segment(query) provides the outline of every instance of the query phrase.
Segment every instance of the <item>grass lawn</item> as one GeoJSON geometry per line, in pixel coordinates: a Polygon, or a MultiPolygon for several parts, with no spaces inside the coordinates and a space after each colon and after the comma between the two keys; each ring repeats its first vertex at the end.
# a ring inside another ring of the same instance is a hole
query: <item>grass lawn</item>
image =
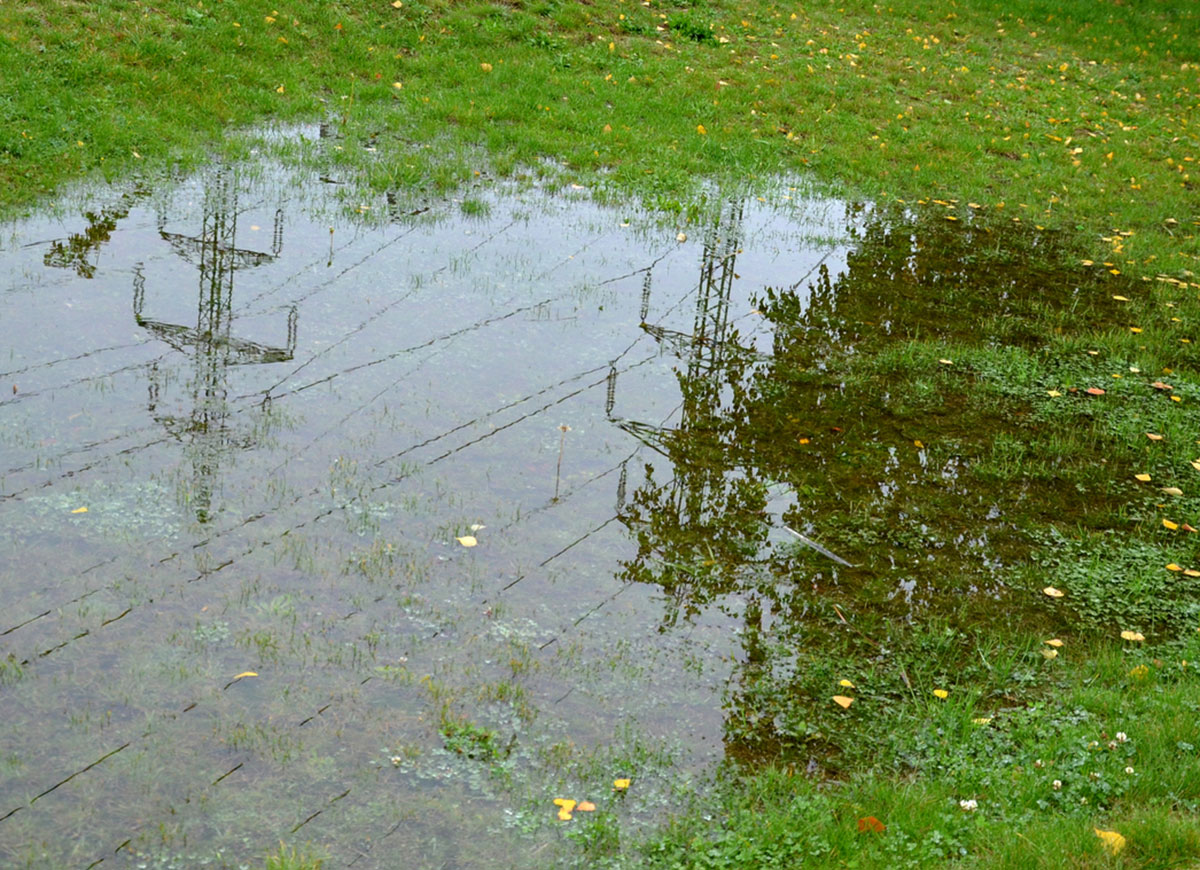
{"type": "MultiPolygon", "coordinates": [[[[646,832],[599,813],[575,831],[580,861],[592,866],[706,867],[1200,867],[1200,583],[1200,350],[1200,3],[1139,0],[781,3],[722,0],[254,2],[250,0],[0,0],[0,213],[11,216],[45,207],[74,179],[154,174],[246,148],[231,131],[265,122],[327,122],[344,144],[314,152],[293,144],[287,156],[349,179],[360,197],[406,188],[447,190],[482,177],[530,175],[683,214],[699,201],[698,179],[747,186],[802,176],[830,192],[897,210],[946,262],[937,267],[953,281],[912,292],[900,322],[930,324],[899,341],[868,338],[826,352],[815,380],[811,345],[784,300],[762,307],[786,341],[746,408],[757,429],[738,434],[739,462],[790,470],[809,436],[782,407],[828,416],[829,405],[805,407],[819,382],[833,378],[887,404],[909,440],[940,462],[966,450],[977,487],[1011,495],[1013,558],[1005,587],[1025,596],[1018,612],[945,612],[921,625],[895,624],[884,613],[823,611],[819,637],[781,630],[764,642],[762,676],[731,691],[731,739],[752,763],[725,771],[714,794],[680,806],[670,826],[646,832]],[[962,293],[962,310],[1001,285],[1032,301],[1013,316],[986,309],[970,315],[979,330],[945,331],[947,293],[962,293]],[[1041,301],[1040,287],[1067,282],[1080,289],[1087,311],[1041,301]],[[805,775],[815,755],[823,775],[805,775]]],[[[821,540],[860,556],[891,532],[864,505],[841,499],[821,519],[821,540]]],[[[900,277],[889,246],[863,240],[861,287],[900,277]]],[[[817,493],[847,471],[832,452],[818,472],[780,471],[798,491],[817,493]]],[[[313,867],[317,860],[282,847],[268,867],[313,867]]],[[[883,474],[890,457],[862,452],[854,475],[883,474]]]]}

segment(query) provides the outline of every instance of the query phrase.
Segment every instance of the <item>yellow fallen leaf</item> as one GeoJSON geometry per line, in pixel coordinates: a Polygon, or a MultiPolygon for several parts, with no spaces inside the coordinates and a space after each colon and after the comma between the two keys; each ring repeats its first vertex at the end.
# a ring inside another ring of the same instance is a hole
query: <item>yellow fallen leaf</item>
{"type": "Polygon", "coordinates": [[[1128,641],[1133,641],[1140,642],[1145,640],[1145,637],[1139,632],[1128,630],[1123,630],[1120,634],[1121,638],[1128,641]]]}
{"type": "Polygon", "coordinates": [[[557,818],[561,821],[570,821],[572,818],[572,813],[565,808],[561,808],[557,814],[557,818]]]}
{"type": "Polygon", "coordinates": [[[839,680],[839,686],[847,688],[856,688],[855,684],[853,684],[850,680],[846,679],[839,680]]]}
{"type": "Polygon", "coordinates": [[[568,812],[572,811],[577,804],[577,801],[573,799],[561,798],[557,798],[553,800],[553,804],[568,812]]]}
{"type": "Polygon", "coordinates": [[[703,124],[699,124],[696,128],[696,132],[700,135],[706,135],[707,131],[703,124]]]}
{"type": "Polygon", "coordinates": [[[1120,834],[1114,831],[1105,831],[1097,828],[1093,831],[1103,842],[1105,848],[1110,854],[1115,855],[1119,853],[1126,845],[1126,839],[1120,834]]]}
{"type": "Polygon", "coordinates": [[[1160,434],[1152,433],[1148,432],[1145,433],[1147,438],[1152,441],[1162,441],[1164,437],[1160,434]]]}
{"type": "Polygon", "coordinates": [[[402,89],[403,86],[401,82],[397,81],[393,83],[393,87],[397,89],[402,89]]]}
{"type": "Polygon", "coordinates": [[[596,804],[586,800],[581,802],[576,806],[575,811],[590,812],[594,812],[596,809],[596,804]]]}
{"type": "Polygon", "coordinates": [[[1162,521],[1162,525],[1167,529],[1173,531],[1179,528],[1178,524],[1164,518],[1162,521]]]}
{"type": "Polygon", "coordinates": [[[1200,570],[1192,569],[1186,569],[1182,572],[1185,576],[1192,577],[1200,577],[1200,570]]]}
{"type": "Polygon", "coordinates": [[[249,671],[245,671],[235,676],[234,679],[236,680],[248,677],[256,677],[258,676],[257,672],[249,671]]]}
{"type": "Polygon", "coordinates": [[[914,446],[919,449],[923,449],[924,445],[922,441],[918,440],[913,441],[914,446]]]}
{"type": "Polygon", "coordinates": [[[78,514],[87,513],[89,509],[85,506],[84,506],[71,510],[71,514],[78,514]]]}
{"type": "Polygon", "coordinates": [[[490,63],[484,62],[480,64],[481,70],[486,73],[490,73],[493,69],[493,67],[490,63]]]}
{"type": "Polygon", "coordinates": [[[1172,395],[1170,398],[1171,401],[1176,402],[1182,402],[1182,398],[1179,396],[1172,395]]]}
{"type": "Polygon", "coordinates": [[[949,694],[947,690],[941,689],[936,689],[932,691],[936,697],[943,700],[947,698],[949,694]]]}
{"type": "Polygon", "coordinates": [[[1049,397],[1060,397],[1063,395],[1060,391],[1051,389],[1046,392],[1049,397]]]}
{"type": "Polygon", "coordinates": [[[1063,640],[1056,638],[1055,638],[1045,641],[1045,644],[1055,648],[1061,648],[1064,644],[1063,640]]]}
{"type": "Polygon", "coordinates": [[[1129,328],[1131,333],[1138,334],[1143,332],[1143,328],[1131,326],[1129,328]]]}
{"type": "Polygon", "coordinates": [[[992,721],[992,717],[981,717],[972,719],[972,722],[977,725],[986,725],[992,721]]]}
{"type": "Polygon", "coordinates": [[[1059,598],[1063,597],[1065,593],[1054,587],[1048,586],[1042,590],[1044,594],[1052,598],[1059,598]]]}
{"type": "Polygon", "coordinates": [[[1048,660],[1054,660],[1058,655],[1058,649],[1042,649],[1041,652],[1044,657],[1048,660]]]}
{"type": "Polygon", "coordinates": [[[844,709],[848,709],[854,702],[854,698],[840,695],[836,695],[831,699],[844,709]]]}
{"type": "Polygon", "coordinates": [[[1126,302],[1130,301],[1129,298],[1122,295],[1113,295],[1113,299],[1117,301],[1126,302]]]}
{"type": "Polygon", "coordinates": [[[1183,491],[1176,487],[1165,487],[1161,490],[1166,494],[1174,496],[1183,496],[1183,491]]]}
{"type": "Polygon", "coordinates": [[[619,791],[628,789],[632,781],[628,778],[620,778],[613,781],[613,788],[619,791]]]}
{"type": "Polygon", "coordinates": [[[951,360],[946,358],[942,358],[937,361],[941,364],[946,365],[953,365],[953,360],[951,360]]]}
{"type": "Polygon", "coordinates": [[[1140,473],[1134,475],[1135,479],[1141,482],[1149,482],[1151,479],[1151,475],[1147,473],[1140,473]]]}
{"type": "Polygon", "coordinates": [[[1165,566],[1168,571],[1178,572],[1183,570],[1181,566],[1175,563],[1170,563],[1165,566]]]}
{"type": "Polygon", "coordinates": [[[1195,470],[1200,471],[1200,460],[1194,460],[1190,463],[1195,470]]]}
{"type": "Polygon", "coordinates": [[[276,88],[276,92],[282,94],[286,91],[283,85],[280,85],[280,86],[276,88]]]}
{"type": "Polygon", "coordinates": [[[466,535],[455,538],[464,547],[469,548],[477,546],[477,539],[472,535],[466,535]]]}
{"type": "Polygon", "coordinates": [[[391,5],[395,8],[402,8],[403,4],[402,0],[395,0],[391,5]]]}

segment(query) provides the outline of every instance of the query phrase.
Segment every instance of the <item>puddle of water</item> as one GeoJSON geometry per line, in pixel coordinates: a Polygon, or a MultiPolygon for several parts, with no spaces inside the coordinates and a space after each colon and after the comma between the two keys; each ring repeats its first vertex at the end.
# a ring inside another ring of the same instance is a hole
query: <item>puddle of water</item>
{"type": "MultiPolygon", "coordinates": [[[[984,231],[918,226],[911,214],[808,199],[725,200],[687,234],[570,196],[485,189],[471,204],[377,205],[377,226],[340,218],[321,190],[260,168],[217,171],[98,203],[77,218],[31,220],[7,231],[0,302],[0,528],[8,558],[0,575],[4,798],[0,808],[0,853],[6,866],[160,866],[217,856],[236,865],[284,840],[321,843],[339,866],[483,867],[502,848],[515,866],[543,866],[572,829],[554,821],[553,797],[591,798],[628,823],[661,819],[675,786],[727,754],[751,757],[803,745],[806,729],[753,695],[766,672],[795,683],[796,656],[777,651],[813,631],[832,603],[886,620],[971,607],[980,615],[1004,607],[1004,568],[1026,552],[1011,517],[1038,495],[986,485],[973,466],[992,461],[1010,408],[976,409],[905,371],[905,342],[934,335],[950,344],[1023,345],[1028,314],[1060,307],[1082,324],[1105,317],[1080,287],[973,259],[984,231]],[[610,780],[630,774],[639,788],[614,798],[610,780]],[[884,359],[865,380],[851,364],[864,358],[884,359]]],[[[1104,508],[1080,495],[1080,510],[1104,508]]]]}

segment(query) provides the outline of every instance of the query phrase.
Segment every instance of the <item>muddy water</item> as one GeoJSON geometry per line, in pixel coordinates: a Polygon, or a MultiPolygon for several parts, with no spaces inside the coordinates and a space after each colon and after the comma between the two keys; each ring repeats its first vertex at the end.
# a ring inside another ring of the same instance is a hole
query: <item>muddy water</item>
{"type": "Polygon", "coordinates": [[[443,867],[542,866],[573,836],[662,819],[675,788],[725,756],[803,749],[808,727],[757,710],[745,678],[772,639],[794,638],[814,621],[835,625],[828,603],[901,620],[976,599],[983,612],[1003,599],[1005,568],[1025,547],[1009,516],[1037,494],[992,490],[969,472],[1013,409],[973,409],[893,373],[855,380],[852,366],[915,338],[1002,345],[1037,341],[1019,326],[1029,305],[1078,305],[1080,291],[998,271],[978,294],[979,273],[962,263],[985,236],[964,227],[917,230],[910,215],[804,198],[785,186],[762,198],[714,198],[694,223],[666,226],[630,210],[599,208],[580,194],[479,190],[461,202],[376,200],[354,215],[325,189],[261,169],[217,169],[152,188],[97,194],[80,210],[7,228],[0,254],[0,596],[0,860],[6,867],[237,866],[284,842],[317,844],[337,867],[443,867]],[[595,800],[599,820],[555,821],[554,797],[595,800]],[[935,423],[954,448],[924,450],[935,423]],[[611,780],[628,775],[635,787],[617,796],[611,780]]]}

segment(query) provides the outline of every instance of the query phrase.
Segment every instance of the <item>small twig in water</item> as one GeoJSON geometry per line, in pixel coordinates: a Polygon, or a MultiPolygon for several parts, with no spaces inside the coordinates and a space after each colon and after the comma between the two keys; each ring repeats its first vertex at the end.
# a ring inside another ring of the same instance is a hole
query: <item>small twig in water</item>
{"type": "Polygon", "coordinates": [[[556,476],[554,501],[558,501],[561,475],[561,468],[565,444],[565,435],[572,428],[564,424],[558,427],[560,431],[560,446],[556,471],[556,476]]]}
{"type": "Polygon", "coordinates": [[[798,538],[800,542],[837,563],[847,567],[853,568],[857,566],[838,556],[806,536],[796,531],[788,526],[784,525],[783,528],[798,538]]]}

